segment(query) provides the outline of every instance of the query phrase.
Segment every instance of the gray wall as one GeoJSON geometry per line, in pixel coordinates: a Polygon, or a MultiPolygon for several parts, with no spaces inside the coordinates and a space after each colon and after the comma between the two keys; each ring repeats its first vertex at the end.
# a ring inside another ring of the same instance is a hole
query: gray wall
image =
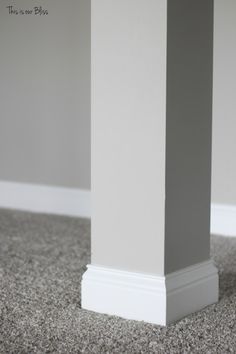
{"type": "Polygon", "coordinates": [[[213,116],[213,158],[212,181],[212,201],[216,203],[229,204],[236,204],[236,0],[215,0],[215,44],[214,67],[214,93],[213,116]]]}
{"type": "MultiPolygon", "coordinates": [[[[90,0],[40,0],[42,4],[50,10],[49,17],[29,17],[9,16],[5,7],[11,3],[7,0],[0,0],[0,48],[1,52],[0,75],[0,180],[26,182],[82,188],[90,188],[90,20],[90,0]]],[[[213,132],[212,201],[218,203],[236,204],[236,140],[235,136],[236,126],[235,114],[236,110],[236,0],[215,0],[215,32],[213,132]]],[[[32,7],[33,0],[20,0],[16,2],[17,7],[32,7]]]]}
{"type": "Polygon", "coordinates": [[[0,180],[35,183],[89,189],[90,185],[90,0],[43,0],[39,1],[25,0],[13,1],[1,0],[0,5],[0,159],[0,180]],[[49,16],[9,15],[6,8],[9,4],[15,4],[16,8],[30,9],[37,4],[42,5],[49,10],[49,16]]]}

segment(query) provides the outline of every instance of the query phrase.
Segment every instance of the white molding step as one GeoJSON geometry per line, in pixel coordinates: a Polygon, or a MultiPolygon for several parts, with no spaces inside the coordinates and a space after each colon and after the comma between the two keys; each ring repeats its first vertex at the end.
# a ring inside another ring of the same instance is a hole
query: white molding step
{"type": "Polygon", "coordinates": [[[147,322],[160,325],[165,325],[182,318],[205,307],[218,301],[218,271],[210,260],[165,276],[158,276],[129,272],[89,265],[87,271],[84,273],[82,281],[82,308],[100,313],[119,316],[123,318],[147,322]]]}
{"type": "Polygon", "coordinates": [[[90,191],[84,190],[59,187],[19,183],[0,181],[0,208],[6,208],[22,210],[33,212],[47,213],[89,218],[91,217],[91,212],[90,191]]]}
{"type": "Polygon", "coordinates": [[[217,235],[229,236],[236,237],[236,206],[232,205],[214,204],[212,204],[211,209],[211,233],[217,235]]]}

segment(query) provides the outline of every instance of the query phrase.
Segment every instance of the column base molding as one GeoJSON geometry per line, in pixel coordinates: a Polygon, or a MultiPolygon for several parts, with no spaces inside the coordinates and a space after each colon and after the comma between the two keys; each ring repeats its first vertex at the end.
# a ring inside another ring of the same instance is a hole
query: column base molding
{"type": "Polygon", "coordinates": [[[82,281],[82,308],[93,311],[106,314],[119,316],[123,318],[147,322],[160,325],[166,325],[218,301],[218,293],[219,289],[218,272],[212,261],[210,260],[164,276],[159,276],[123,271],[91,265],[88,265],[88,270],[84,273],[82,281]]]}

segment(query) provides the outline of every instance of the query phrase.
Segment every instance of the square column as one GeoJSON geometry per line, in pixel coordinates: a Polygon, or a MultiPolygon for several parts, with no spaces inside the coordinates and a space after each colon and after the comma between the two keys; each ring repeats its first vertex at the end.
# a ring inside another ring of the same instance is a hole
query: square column
{"type": "Polygon", "coordinates": [[[213,38],[213,0],[92,0],[92,261],[83,277],[82,286],[82,307],[91,310],[164,325],[217,301],[218,297],[218,274],[210,258],[210,213],[211,157],[212,85],[213,38]]]}

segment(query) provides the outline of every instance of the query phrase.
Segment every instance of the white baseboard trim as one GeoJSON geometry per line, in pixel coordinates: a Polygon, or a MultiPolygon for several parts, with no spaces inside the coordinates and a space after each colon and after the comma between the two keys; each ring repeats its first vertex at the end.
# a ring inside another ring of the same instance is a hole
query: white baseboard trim
{"type": "Polygon", "coordinates": [[[96,312],[119,316],[128,319],[143,321],[160,325],[165,325],[182,318],[207,306],[218,301],[218,274],[217,270],[211,261],[207,261],[171,274],[163,277],[122,271],[90,265],[83,276],[82,283],[82,308],[96,312]]]}
{"type": "Polygon", "coordinates": [[[61,187],[56,187],[10,182],[0,181],[0,208],[7,208],[43,213],[48,213],[80,217],[89,218],[91,217],[90,191],[77,189],[73,189],[61,187]]]}
{"type": "Polygon", "coordinates": [[[212,204],[211,209],[211,232],[212,234],[228,236],[232,236],[236,237],[236,206],[232,205],[214,204],[212,204]]]}

